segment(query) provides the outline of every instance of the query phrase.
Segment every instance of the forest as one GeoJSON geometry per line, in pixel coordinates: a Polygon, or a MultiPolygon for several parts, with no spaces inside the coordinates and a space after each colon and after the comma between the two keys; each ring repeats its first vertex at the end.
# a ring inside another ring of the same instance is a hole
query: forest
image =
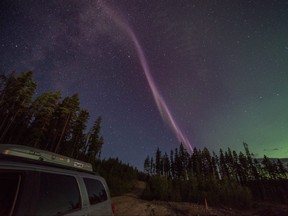
{"type": "Polygon", "coordinates": [[[106,160],[101,160],[101,150],[105,140],[101,134],[101,127],[102,121],[101,116],[94,120],[91,128],[87,128],[90,114],[87,110],[81,108],[79,94],[73,94],[62,99],[60,91],[43,93],[36,97],[37,84],[33,77],[33,73],[29,71],[21,73],[18,77],[14,72],[8,75],[0,74],[0,144],[12,144],[25,145],[49,151],[91,163],[95,171],[106,178],[112,195],[118,195],[127,191],[133,186],[132,182],[137,178],[139,174],[138,170],[129,165],[123,163],[117,159],[110,158],[106,160]]]}
{"type": "Polygon", "coordinates": [[[88,161],[93,163],[95,158],[99,157],[101,152],[101,148],[104,142],[103,138],[100,134],[102,117],[98,117],[95,121],[93,127],[86,132],[89,113],[87,110],[81,108],[78,94],[66,97],[61,101],[61,92],[46,92],[34,98],[37,86],[37,82],[33,80],[31,71],[22,73],[18,77],[13,73],[7,76],[2,74],[0,84],[0,119],[2,120],[0,126],[0,143],[23,144],[33,147],[43,149],[78,159],[88,161]]]}
{"type": "Polygon", "coordinates": [[[155,156],[147,157],[144,162],[144,169],[147,176],[147,186],[143,194],[143,198],[148,199],[154,199],[174,201],[185,201],[204,204],[204,200],[215,206],[232,206],[240,208],[249,207],[254,201],[267,202],[288,203],[288,189],[287,170],[281,160],[271,160],[266,156],[262,159],[256,159],[249,150],[247,143],[243,143],[245,153],[233,151],[229,148],[226,152],[220,149],[219,154],[212,152],[212,155],[206,147],[202,150],[195,148],[190,156],[182,145],[174,150],[171,150],[170,154],[162,153],[159,148],[156,151],[155,156]]]}
{"type": "Polygon", "coordinates": [[[257,158],[249,151],[248,144],[243,143],[245,153],[233,151],[229,148],[224,152],[221,148],[218,154],[209,151],[206,147],[202,150],[194,148],[193,153],[189,155],[182,144],[168,153],[162,152],[158,148],[153,156],[147,156],[144,162],[144,173],[139,171],[131,165],[122,163],[118,158],[101,159],[101,150],[105,140],[101,134],[101,127],[102,121],[101,116],[94,120],[91,128],[87,128],[90,114],[87,110],[81,108],[78,94],[61,98],[61,92],[45,92],[36,97],[37,84],[33,77],[33,73],[29,71],[18,74],[0,75],[0,143],[25,145],[50,151],[88,162],[92,164],[95,171],[105,178],[109,186],[112,196],[120,195],[131,190],[136,179],[146,180],[147,185],[141,197],[148,200],[185,201],[203,204],[205,199],[210,205],[221,206],[249,207],[255,201],[264,201],[282,203],[288,203],[288,190],[287,169],[280,160],[272,160],[265,156],[261,159],[257,158]]]}

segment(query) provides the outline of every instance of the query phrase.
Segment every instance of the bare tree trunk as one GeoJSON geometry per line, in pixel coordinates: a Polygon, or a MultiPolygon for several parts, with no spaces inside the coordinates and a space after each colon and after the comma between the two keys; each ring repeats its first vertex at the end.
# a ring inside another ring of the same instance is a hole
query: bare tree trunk
{"type": "Polygon", "coordinates": [[[11,126],[15,119],[19,111],[17,111],[17,112],[12,118],[8,125],[3,132],[0,138],[0,143],[2,140],[5,136],[11,126]]]}
{"type": "Polygon", "coordinates": [[[57,153],[59,149],[61,141],[63,137],[66,130],[67,125],[70,119],[70,114],[69,114],[66,121],[62,131],[61,134],[60,138],[59,139],[54,152],[57,153]]]}
{"type": "Polygon", "coordinates": [[[7,113],[7,114],[2,122],[0,126],[0,131],[1,131],[6,122],[7,119],[10,113],[7,113]]]}

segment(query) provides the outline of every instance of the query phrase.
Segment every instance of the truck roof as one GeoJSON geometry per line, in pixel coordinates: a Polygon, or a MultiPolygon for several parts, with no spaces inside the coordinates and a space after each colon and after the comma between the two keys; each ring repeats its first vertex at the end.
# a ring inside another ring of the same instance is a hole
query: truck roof
{"type": "Polygon", "coordinates": [[[80,171],[93,172],[92,164],[88,163],[55,153],[39,149],[27,146],[22,145],[4,144],[0,144],[0,154],[7,158],[8,157],[12,157],[19,160],[23,160],[31,163],[44,164],[46,165],[59,167],[69,169],[75,169],[80,171]]]}

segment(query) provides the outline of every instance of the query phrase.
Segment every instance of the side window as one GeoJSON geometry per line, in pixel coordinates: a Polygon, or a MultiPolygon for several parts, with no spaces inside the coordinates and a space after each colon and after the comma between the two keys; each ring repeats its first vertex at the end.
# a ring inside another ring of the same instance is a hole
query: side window
{"type": "Polygon", "coordinates": [[[80,204],[80,195],[78,185],[76,180],[73,176],[69,176],[49,173],[40,173],[40,184],[39,197],[36,211],[36,215],[61,215],[68,212],[76,209],[80,209],[81,205],[80,204]]]}
{"type": "Polygon", "coordinates": [[[17,196],[19,189],[21,179],[21,175],[16,173],[2,172],[0,172],[0,215],[8,215],[12,214],[13,209],[16,202],[17,196]]]}
{"type": "Polygon", "coordinates": [[[88,194],[89,198],[90,204],[95,204],[106,201],[107,199],[107,194],[105,189],[103,185],[99,180],[87,178],[84,178],[84,180],[88,194]]]}

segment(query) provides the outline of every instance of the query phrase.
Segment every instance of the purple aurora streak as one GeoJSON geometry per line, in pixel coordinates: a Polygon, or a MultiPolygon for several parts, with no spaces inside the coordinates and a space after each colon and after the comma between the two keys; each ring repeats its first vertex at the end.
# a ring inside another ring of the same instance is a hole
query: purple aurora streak
{"type": "Polygon", "coordinates": [[[164,121],[167,122],[170,127],[176,135],[179,142],[183,143],[188,152],[192,153],[193,151],[192,145],[186,136],[182,131],[176,122],[163,97],[161,95],[154,81],[150,71],[149,66],[145,57],[144,52],[135,34],[130,26],[124,20],[121,16],[115,13],[115,10],[113,10],[101,1],[100,2],[103,12],[113,20],[117,26],[127,34],[133,43],[140,63],[143,70],[149,86],[151,90],[159,111],[164,121]]]}

